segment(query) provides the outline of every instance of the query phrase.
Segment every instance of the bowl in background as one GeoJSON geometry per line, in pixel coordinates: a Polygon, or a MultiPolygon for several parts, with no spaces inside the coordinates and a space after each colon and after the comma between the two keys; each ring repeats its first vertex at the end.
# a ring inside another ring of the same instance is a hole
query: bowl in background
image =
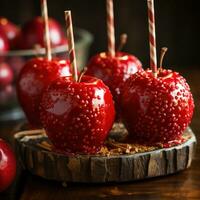
{"type": "MultiPolygon", "coordinates": [[[[0,122],[4,122],[12,120],[19,120],[24,118],[24,115],[17,101],[15,85],[17,77],[21,69],[24,65],[26,61],[37,56],[45,56],[45,48],[34,48],[36,49],[20,50],[12,50],[4,54],[0,54],[0,64],[5,63],[9,65],[13,71],[14,77],[12,84],[10,84],[0,89],[0,122]]],[[[76,28],[75,31],[75,44],[77,64],[80,71],[83,68],[87,61],[89,53],[89,50],[93,40],[93,35],[84,29],[76,28]]],[[[62,59],[68,59],[67,45],[62,45],[52,49],[52,55],[58,57],[62,59]]]]}

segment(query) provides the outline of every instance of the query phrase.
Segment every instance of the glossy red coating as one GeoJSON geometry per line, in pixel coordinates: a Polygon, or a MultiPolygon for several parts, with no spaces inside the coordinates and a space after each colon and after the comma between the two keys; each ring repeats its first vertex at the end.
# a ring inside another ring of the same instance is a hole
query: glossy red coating
{"type": "Polygon", "coordinates": [[[0,89],[5,86],[11,84],[11,81],[12,83],[14,77],[13,72],[10,66],[6,63],[0,62],[0,89]]]}
{"type": "Polygon", "coordinates": [[[28,120],[32,125],[36,127],[40,127],[41,123],[39,117],[39,105],[43,91],[51,82],[59,77],[64,76],[68,76],[72,74],[70,72],[69,61],[54,59],[51,61],[49,61],[45,58],[35,58],[30,60],[29,60],[22,69],[19,75],[19,77],[17,81],[17,92],[19,101],[25,113],[28,120]]]}
{"type": "Polygon", "coordinates": [[[0,31],[4,32],[9,43],[9,46],[12,47],[16,44],[13,43],[15,43],[15,39],[16,39],[20,31],[20,30],[14,23],[10,22],[7,18],[3,17],[0,17],[0,31]]]}
{"type": "MultiPolygon", "coordinates": [[[[20,35],[19,35],[16,48],[21,49],[30,49],[34,48],[36,44],[41,45],[39,46],[45,47],[44,32],[44,22],[43,18],[38,16],[28,22],[22,27],[20,35]]],[[[49,18],[49,30],[51,45],[51,47],[55,47],[61,45],[66,44],[66,41],[64,33],[61,26],[55,19],[49,18]]]]}
{"type": "Polygon", "coordinates": [[[130,77],[130,75],[135,73],[138,71],[142,70],[142,65],[140,61],[134,56],[130,54],[122,52],[116,52],[115,57],[110,56],[110,54],[106,53],[103,52],[92,57],[89,62],[87,66],[86,76],[87,75],[89,75],[94,76],[102,80],[110,89],[113,95],[117,112],[119,112],[120,108],[120,102],[119,102],[122,89],[126,80],[130,77]]]}
{"type": "Polygon", "coordinates": [[[154,78],[151,70],[146,70],[148,71],[139,72],[131,76],[127,81],[125,85],[124,90],[122,97],[122,113],[123,119],[128,130],[130,135],[130,138],[138,142],[143,143],[147,143],[151,144],[158,143],[166,143],[166,142],[179,139],[179,138],[185,129],[189,124],[193,115],[194,105],[193,98],[189,86],[186,81],[179,73],[168,70],[164,70],[158,74],[158,78],[154,78]]]}
{"type": "Polygon", "coordinates": [[[13,181],[16,175],[16,159],[14,154],[12,150],[9,146],[4,140],[0,139],[0,192],[6,189],[13,181]]]}
{"type": "Polygon", "coordinates": [[[115,115],[115,111],[111,92],[107,86],[100,80],[96,78],[88,76],[83,76],[80,83],[79,82],[75,82],[69,77],[62,77],[53,82],[44,93],[42,99],[40,109],[40,117],[49,138],[56,148],[58,150],[65,152],[91,154],[96,153],[100,148],[108,135],[109,132],[112,127],[115,115]]]}

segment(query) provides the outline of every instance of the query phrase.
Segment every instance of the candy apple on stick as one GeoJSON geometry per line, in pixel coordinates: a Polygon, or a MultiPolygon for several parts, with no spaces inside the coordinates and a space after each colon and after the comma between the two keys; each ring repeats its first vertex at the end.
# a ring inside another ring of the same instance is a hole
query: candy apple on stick
{"type": "MultiPolygon", "coordinates": [[[[147,0],[148,4],[149,28],[150,56],[150,64],[151,68],[133,75],[126,81],[122,97],[122,114],[124,122],[129,132],[129,138],[137,142],[151,144],[161,143],[166,144],[172,141],[181,142],[181,135],[190,122],[193,114],[194,104],[192,95],[189,86],[184,78],[179,73],[162,67],[162,63],[163,55],[161,55],[161,64],[160,69],[157,69],[156,47],[155,32],[154,7],[154,0],[147,0]]],[[[164,52],[167,51],[165,47],[164,52]]]]}
{"type": "Polygon", "coordinates": [[[28,120],[32,126],[37,127],[41,127],[41,123],[39,117],[39,105],[43,91],[52,81],[61,76],[66,76],[71,74],[68,61],[56,59],[56,58],[52,59],[49,35],[48,19],[47,8],[46,0],[41,1],[44,14],[45,28],[46,45],[46,49],[47,57],[43,58],[35,58],[28,61],[23,68],[20,73],[17,84],[17,88],[18,98],[21,105],[25,113],[28,120]]]}
{"type": "Polygon", "coordinates": [[[104,142],[113,124],[115,112],[112,95],[108,87],[99,79],[90,76],[86,76],[82,74],[78,77],[77,72],[76,59],[75,55],[73,33],[71,17],[71,11],[65,11],[65,15],[66,21],[69,50],[70,60],[73,70],[73,77],[62,77],[52,82],[43,94],[40,106],[40,117],[44,128],[49,138],[57,150],[62,152],[73,153],[92,154],[97,152],[104,142]]]}
{"type": "MultiPolygon", "coordinates": [[[[134,56],[130,54],[123,52],[119,51],[115,52],[115,40],[114,25],[113,2],[112,0],[107,0],[107,22],[108,44],[108,52],[103,52],[96,55],[91,58],[87,66],[88,70],[86,72],[87,75],[91,75],[96,77],[102,79],[106,85],[110,88],[111,92],[112,92],[115,103],[115,106],[118,112],[120,110],[119,105],[120,97],[121,93],[124,83],[128,77],[132,74],[136,73],[138,71],[142,70],[142,65],[140,61],[134,56]]],[[[122,42],[120,43],[125,43],[124,38],[126,41],[126,36],[122,35],[122,42]]],[[[122,46],[120,44],[120,50],[122,46]]]]}

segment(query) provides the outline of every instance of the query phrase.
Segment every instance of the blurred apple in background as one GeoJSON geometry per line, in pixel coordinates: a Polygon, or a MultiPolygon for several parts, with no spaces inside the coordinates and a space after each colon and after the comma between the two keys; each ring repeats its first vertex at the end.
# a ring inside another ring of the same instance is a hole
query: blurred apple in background
{"type": "Polygon", "coordinates": [[[3,17],[0,17],[0,31],[4,33],[9,43],[9,45],[11,48],[15,46],[15,41],[20,31],[20,30],[14,23],[10,22],[7,18],[3,17]]]}
{"type": "Polygon", "coordinates": [[[13,72],[10,66],[6,63],[2,63],[4,62],[0,63],[0,88],[5,86],[9,84],[13,81],[13,72]]]}
{"type": "MultiPolygon", "coordinates": [[[[4,53],[8,51],[9,49],[9,44],[7,38],[5,34],[1,29],[0,32],[0,53],[4,53]]],[[[0,58],[0,62],[1,60],[3,58],[0,58]]]]}
{"type": "Polygon", "coordinates": [[[12,69],[15,77],[15,80],[19,74],[19,73],[24,65],[26,61],[25,58],[24,58],[20,56],[11,56],[7,58],[7,62],[11,67],[12,65],[12,69]]]}
{"type": "Polygon", "coordinates": [[[12,68],[6,63],[2,63],[4,62],[0,63],[0,105],[3,105],[13,98],[15,94],[15,90],[13,85],[12,84],[14,76],[13,73],[12,68]]]}
{"type": "Polygon", "coordinates": [[[11,85],[8,85],[2,88],[0,88],[0,106],[2,106],[4,107],[1,107],[1,111],[5,109],[6,109],[5,105],[9,105],[10,103],[13,99],[14,97],[15,99],[16,94],[15,90],[15,86],[14,86],[10,84],[11,85]]]}
{"type": "MultiPolygon", "coordinates": [[[[22,27],[21,32],[17,41],[16,49],[32,49],[36,46],[34,45],[39,45],[42,47],[46,46],[45,45],[44,32],[44,22],[42,17],[38,16],[29,21],[23,26],[22,27]]],[[[66,40],[64,36],[65,36],[61,26],[55,19],[49,18],[49,26],[50,36],[51,46],[54,47],[61,45],[66,44],[66,40]]]]}
{"type": "MultiPolygon", "coordinates": [[[[8,50],[13,48],[15,45],[16,40],[18,35],[20,31],[20,28],[10,21],[5,17],[0,17],[0,52],[4,52],[2,53],[8,52],[9,54],[8,50]]],[[[0,56],[0,62],[5,61],[3,62],[5,63],[0,63],[1,68],[0,71],[0,86],[1,88],[2,78],[7,79],[9,79],[9,74],[11,78],[11,73],[13,79],[13,72],[14,72],[15,75],[17,75],[19,70],[20,70],[24,63],[25,62],[22,62],[23,59],[19,56],[10,56],[8,57],[6,53],[6,55],[0,56]],[[7,71],[5,70],[5,66],[7,65],[7,71]],[[9,73],[8,72],[8,67],[9,69],[9,73]],[[12,72],[11,72],[12,69],[14,71],[12,72]],[[7,62],[8,63],[6,64],[5,62],[7,62]],[[1,67],[4,66],[3,68],[1,67]]]]}

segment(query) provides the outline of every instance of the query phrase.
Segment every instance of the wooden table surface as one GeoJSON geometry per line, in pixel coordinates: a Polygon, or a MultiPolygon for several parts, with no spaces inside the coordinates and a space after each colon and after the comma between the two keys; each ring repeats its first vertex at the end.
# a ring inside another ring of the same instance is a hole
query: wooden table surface
{"type": "MultiPolygon", "coordinates": [[[[164,177],[155,178],[147,180],[128,183],[118,184],[68,184],[67,187],[63,187],[61,183],[47,180],[31,175],[29,172],[18,170],[18,174],[15,181],[9,189],[2,193],[0,193],[0,200],[38,200],[53,200],[74,199],[72,200],[80,199],[84,200],[95,199],[123,199],[127,200],[132,199],[142,200],[169,199],[177,200],[200,199],[200,148],[198,144],[192,164],[191,168],[180,173],[164,177]]],[[[181,72],[187,79],[191,87],[194,96],[196,108],[191,126],[197,138],[199,144],[200,138],[200,79],[200,68],[190,68],[186,69],[182,69],[181,72]]],[[[0,125],[0,137],[4,138],[12,144],[13,143],[12,136],[13,135],[12,130],[16,123],[8,122],[0,125]]]]}

